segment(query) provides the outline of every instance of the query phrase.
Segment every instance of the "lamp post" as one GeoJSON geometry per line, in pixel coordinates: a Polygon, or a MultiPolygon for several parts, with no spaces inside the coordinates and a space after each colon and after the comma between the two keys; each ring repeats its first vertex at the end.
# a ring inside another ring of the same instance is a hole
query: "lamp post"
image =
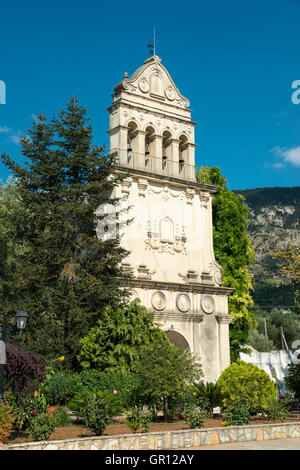
{"type": "MultiPolygon", "coordinates": [[[[7,315],[5,312],[3,316],[2,332],[2,336],[0,342],[0,367],[1,365],[0,374],[0,403],[3,402],[4,394],[4,373],[6,361],[6,347],[7,325],[7,315]]],[[[28,315],[23,309],[16,314],[17,327],[20,331],[20,336],[24,329],[27,321],[28,315]]]]}

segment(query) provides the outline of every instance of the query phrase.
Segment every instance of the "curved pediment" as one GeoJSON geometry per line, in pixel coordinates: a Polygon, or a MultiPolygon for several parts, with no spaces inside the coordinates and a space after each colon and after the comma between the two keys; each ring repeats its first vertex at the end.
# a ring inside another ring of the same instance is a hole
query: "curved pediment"
{"type": "Polygon", "coordinates": [[[124,79],[114,88],[116,95],[123,90],[141,96],[159,100],[167,103],[167,104],[186,108],[190,105],[189,100],[182,95],[176,86],[170,75],[166,69],[161,63],[161,59],[157,56],[153,56],[145,61],[143,66],[136,70],[136,71],[129,79],[126,73],[124,79]]]}

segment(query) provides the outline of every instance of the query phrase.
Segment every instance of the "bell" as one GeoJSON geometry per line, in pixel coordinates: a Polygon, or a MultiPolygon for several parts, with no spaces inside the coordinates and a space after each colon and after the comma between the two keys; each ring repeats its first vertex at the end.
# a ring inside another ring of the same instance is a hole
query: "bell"
{"type": "Polygon", "coordinates": [[[145,147],[145,155],[149,155],[150,153],[148,144],[146,144],[145,147]]]}
{"type": "Polygon", "coordinates": [[[128,141],[127,151],[130,152],[132,151],[132,149],[130,141],[128,141]]]}

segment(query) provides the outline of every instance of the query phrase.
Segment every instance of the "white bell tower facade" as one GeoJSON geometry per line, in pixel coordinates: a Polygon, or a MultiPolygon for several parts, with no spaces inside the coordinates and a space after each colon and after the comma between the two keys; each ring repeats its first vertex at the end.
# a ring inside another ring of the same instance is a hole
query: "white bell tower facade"
{"type": "Polygon", "coordinates": [[[188,101],[178,90],[160,58],[154,55],[129,78],[125,73],[123,81],[114,87],[113,102],[109,109],[110,117],[110,152],[118,154],[118,165],[115,172],[125,172],[127,176],[116,190],[115,196],[120,198],[120,244],[131,253],[123,264],[124,269],[131,269],[134,275],[130,283],[134,298],[139,298],[142,304],[155,313],[156,320],[167,333],[170,340],[179,347],[192,351],[201,363],[205,380],[214,382],[230,363],[229,340],[229,325],[231,318],[228,314],[228,296],[234,290],[222,287],[221,269],[214,257],[212,234],[212,197],[217,190],[215,186],[198,183],[195,176],[195,141],[194,130],[196,123],[192,121],[188,101]]]}

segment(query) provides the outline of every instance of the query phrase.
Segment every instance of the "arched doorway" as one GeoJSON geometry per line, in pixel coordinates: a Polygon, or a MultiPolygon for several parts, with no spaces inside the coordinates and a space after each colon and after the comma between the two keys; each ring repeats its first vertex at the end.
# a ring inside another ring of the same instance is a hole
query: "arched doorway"
{"type": "Polygon", "coordinates": [[[173,330],[167,330],[166,333],[169,340],[176,346],[181,349],[186,350],[190,350],[189,344],[188,343],[184,336],[177,332],[173,330]]]}

